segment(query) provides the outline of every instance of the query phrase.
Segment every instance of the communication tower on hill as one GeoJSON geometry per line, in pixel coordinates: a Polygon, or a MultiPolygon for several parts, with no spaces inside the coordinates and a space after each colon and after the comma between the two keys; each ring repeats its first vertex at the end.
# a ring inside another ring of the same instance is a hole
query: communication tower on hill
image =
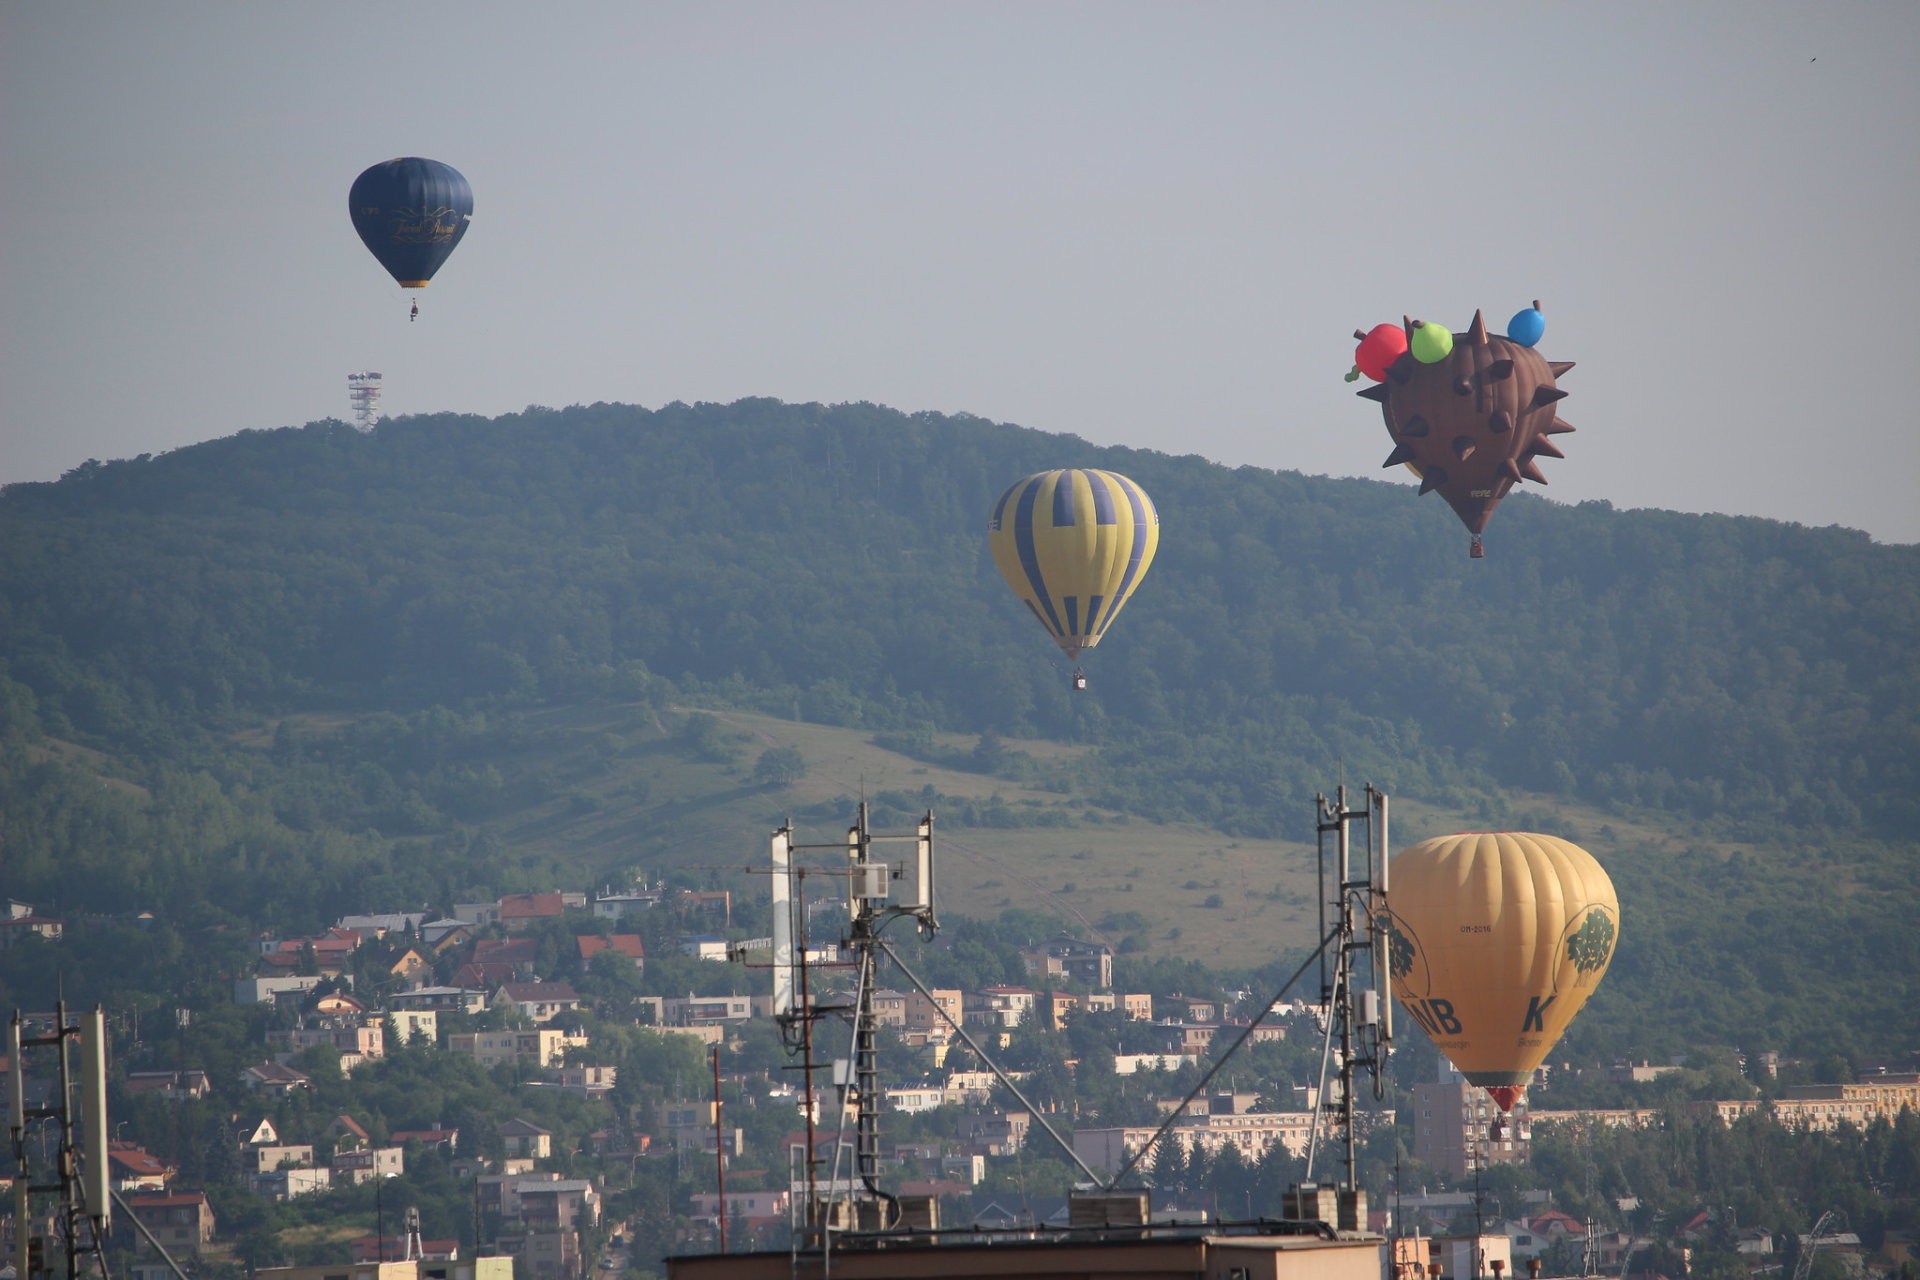
{"type": "Polygon", "coordinates": [[[353,423],[361,432],[369,432],[381,417],[380,405],[382,390],[380,372],[366,371],[348,375],[349,398],[352,406],[353,423]]]}

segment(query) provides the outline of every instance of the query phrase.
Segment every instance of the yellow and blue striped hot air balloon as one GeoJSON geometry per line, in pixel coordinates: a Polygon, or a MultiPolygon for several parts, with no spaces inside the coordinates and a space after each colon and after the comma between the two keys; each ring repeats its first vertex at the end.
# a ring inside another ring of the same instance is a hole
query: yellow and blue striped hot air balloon
{"type": "Polygon", "coordinates": [[[1159,537],[1159,517],[1148,495],[1132,480],[1112,472],[1085,468],[1041,472],[1012,485],[994,505],[989,534],[990,549],[1001,574],[1071,660],[1099,643],[1109,625],[1141,581],[1155,554],[1159,537]]]}

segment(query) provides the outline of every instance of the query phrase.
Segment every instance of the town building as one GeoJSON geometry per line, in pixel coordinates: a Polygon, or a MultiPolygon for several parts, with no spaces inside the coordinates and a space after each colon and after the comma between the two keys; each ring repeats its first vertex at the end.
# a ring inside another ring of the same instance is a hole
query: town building
{"type": "Polygon", "coordinates": [[[1524,1162],[1529,1151],[1531,1120],[1524,1094],[1505,1116],[1483,1090],[1467,1083],[1463,1077],[1443,1066],[1442,1073],[1452,1078],[1415,1084],[1413,1091],[1414,1157],[1456,1177],[1471,1176],[1474,1171],[1499,1163],[1524,1162]]]}

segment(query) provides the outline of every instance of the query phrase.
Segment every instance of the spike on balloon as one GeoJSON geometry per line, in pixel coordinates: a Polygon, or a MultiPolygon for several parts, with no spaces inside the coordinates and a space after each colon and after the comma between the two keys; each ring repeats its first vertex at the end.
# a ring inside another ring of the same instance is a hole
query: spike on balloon
{"type": "Polygon", "coordinates": [[[1457,339],[1440,325],[1405,318],[1400,326],[1381,325],[1365,332],[1368,339],[1390,330],[1405,335],[1405,347],[1382,369],[1377,384],[1358,393],[1380,404],[1394,447],[1386,465],[1406,464],[1422,477],[1420,492],[1438,491],[1477,541],[1499,503],[1517,482],[1547,483],[1534,459],[1564,457],[1545,437],[1575,430],[1554,413],[1566,393],[1555,380],[1574,367],[1572,361],[1547,361],[1534,347],[1545,327],[1538,302],[1515,317],[1512,335],[1491,335],[1479,310],[1457,339]]]}

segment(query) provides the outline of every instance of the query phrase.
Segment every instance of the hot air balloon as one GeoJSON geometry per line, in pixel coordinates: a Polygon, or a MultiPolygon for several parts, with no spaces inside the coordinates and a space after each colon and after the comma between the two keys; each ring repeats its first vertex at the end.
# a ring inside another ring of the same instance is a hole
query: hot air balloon
{"type": "Polygon", "coordinates": [[[1606,971],[1618,937],[1619,907],[1610,879],[1595,858],[1569,841],[1549,835],[1507,832],[1463,834],[1426,839],[1392,858],[1389,906],[1389,964],[1394,995],[1470,1083],[1486,1089],[1503,1111],[1509,1110],[1606,971]]]}
{"type": "Polygon", "coordinates": [[[424,288],[464,235],[472,217],[473,199],[466,178],[445,163],[418,157],[403,157],[376,164],[361,173],[352,185],[348,203],[354,228],[372,254],[403,288],[424,288]]]}
{"type": "Polygon", "coordinates": [[[1547,437],[1575,430],[1555,415],[1554,405],[1569,394],[1556,386],[1556,378],[1574,367],[1572,362],[1547,362],[1533,348],[1545,326],[1537,304],[1516,316],[1514,337],[1489,336],[1479,311],[1465,334],[1453,335],[1440,326],[1407,320],[1408,350],[1390,363],[1383,381],[1356,394],[1380,403],[1395,447],[1382,466],[1407,464],[1421,476],[1421,495],[1437,489],[1473,535],[1469,553],[1476,559],[1484,554],[1480,538],[1495,508],[1513,486],[1523,480],[1546,484],[1535,459],[1565,457],[1547,437]]]}
{"type": "MultiPolygon", "coordinates": [[[[1157,548],[1160,521],[1151,500],[1135,482],[1113,472],[1085,469],[1040,472],[1011,486],[994,505],[988,538],[994,561],[1009,585],[1052,636],[1070,660],[1097,645],[1148,569],[1157,548]]],[[[1085,687],[1085,675],[1076,667],[1072,683],[1077,690],[1085,687]]]]}

